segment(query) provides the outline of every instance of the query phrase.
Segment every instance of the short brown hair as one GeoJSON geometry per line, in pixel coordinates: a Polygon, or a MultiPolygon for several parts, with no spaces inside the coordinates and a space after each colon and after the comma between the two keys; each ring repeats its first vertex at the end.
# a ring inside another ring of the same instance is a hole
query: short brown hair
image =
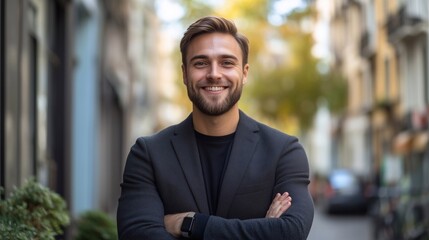
{"type": "Polygon", "coordinates": [[[198,20],[189,26],[181,40],[180,45],[180,49],[182,56],[182,62],[186,67],[186,62],[187,50],[190,43],[194,38],[200,35],[208,33],[225,33],[229,34],[235,38],[239,45],[242,51],[243,59],[243,66],[248,63],[249,43],[248,39],[242,34],[238,33],[237,28],[233,22],[222,17],[208,16],[209,17],[204,17],[198,20]]]}

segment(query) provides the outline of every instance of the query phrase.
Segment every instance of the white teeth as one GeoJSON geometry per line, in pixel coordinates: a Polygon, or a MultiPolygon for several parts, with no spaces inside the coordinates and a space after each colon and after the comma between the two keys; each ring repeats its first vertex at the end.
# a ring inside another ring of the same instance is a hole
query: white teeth
{"type": "Polygon", "coordinates": [[[213,86],[211,87],[206,87],[206,90],[211,91],[220,91],[224,89],[223,87],[213,86]]]}

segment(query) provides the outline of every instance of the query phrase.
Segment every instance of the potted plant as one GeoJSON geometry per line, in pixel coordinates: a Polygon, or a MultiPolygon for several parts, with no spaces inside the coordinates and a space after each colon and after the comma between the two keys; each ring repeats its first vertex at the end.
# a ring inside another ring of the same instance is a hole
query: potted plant
{"type": "Polygon", "coordinates": [[[15,189],[8,198],[0,201],[0,239],[4,239],[25,240],[29,239],[38,240],[54,240],[56,236],[63,233],[63,227],[69,224],[70,220],[67,209],[65,200],[58,194],[54,192],[32,179],[25,182],[23,186],[15,189]]]}

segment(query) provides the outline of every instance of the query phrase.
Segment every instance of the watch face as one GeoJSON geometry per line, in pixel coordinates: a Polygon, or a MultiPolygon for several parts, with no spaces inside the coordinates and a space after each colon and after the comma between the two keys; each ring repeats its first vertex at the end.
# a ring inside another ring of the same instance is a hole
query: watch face
{"type": "Polygon", "coordinates": [[[182,224],[181,229],[182,232],[190,232],[192,228],[193,218],[191,217],[185,217],[182,224]]]}

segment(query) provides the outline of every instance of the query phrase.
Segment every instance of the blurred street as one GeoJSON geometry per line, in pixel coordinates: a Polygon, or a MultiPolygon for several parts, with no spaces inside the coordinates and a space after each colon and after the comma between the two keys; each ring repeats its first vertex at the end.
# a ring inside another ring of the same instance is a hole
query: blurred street
{"type": "Polygon", "coordinates": [[[0,189],[0,200],[6,199],[16,189],[32,178],[65,199],[72,224],[67,225],[64,240],[71,240],[76,231],[75,222],[91,210],[106,214],[112,223],[112,231],[116,232],[115,219],[126,160],[131,147],[139,137],[151,135],[186,118],[192,112],[181,70],[180,39],[189,23],[202,16],[217,15],[232,19],[251,44],[249,55],[249,76],[240,101],[240,109],[253,118],[299,139],[308,158],[311,194],[318,207],[322,201],[331,212],[368,211],[372,215],[328,214],[317,207],[309,240],[342,239],[429,240],[429,0],[241,0],[237,1],[165,0],[0,0],[0,189]]]}
{"type": "Polygon", "coordinates": [[[307,240],[341,240],[345,239],[350,240],[371,240],[371,220],[368,215],[350,214],[329,215],[323,212],[322,212],[320,208],[315,208],[315,214],[312,228],[308,237],[307,240]]]}

